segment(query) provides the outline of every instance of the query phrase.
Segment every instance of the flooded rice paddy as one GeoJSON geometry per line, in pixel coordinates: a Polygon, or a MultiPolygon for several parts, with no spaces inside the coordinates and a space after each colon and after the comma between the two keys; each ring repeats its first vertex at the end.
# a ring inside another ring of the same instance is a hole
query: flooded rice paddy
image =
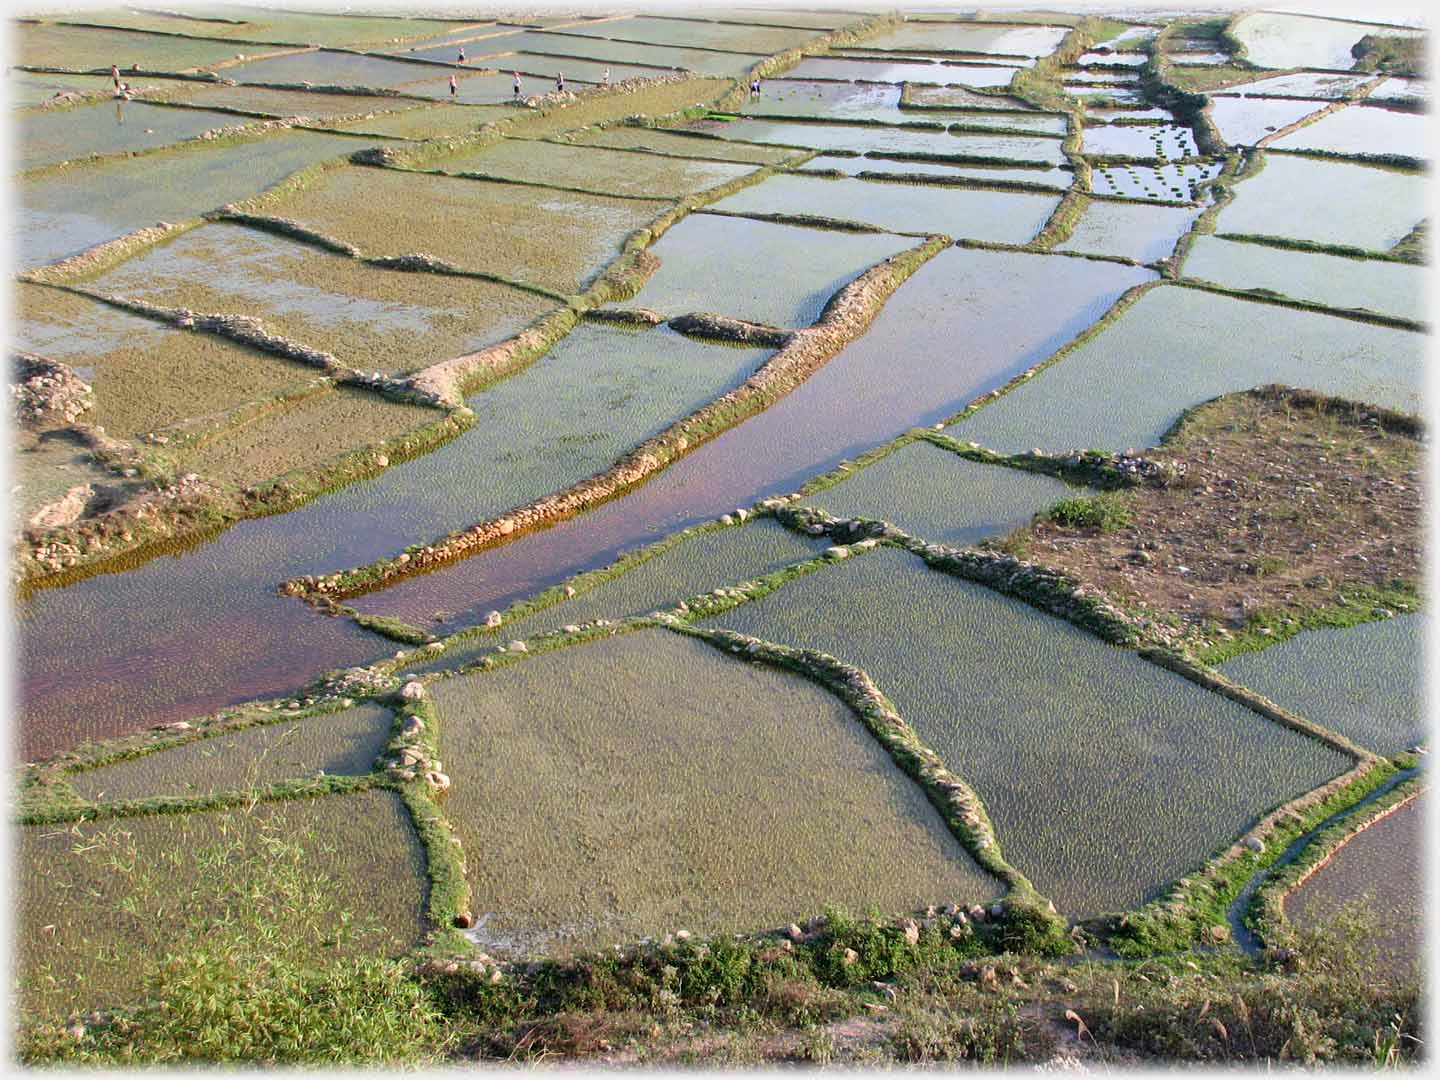
{"type": "Polygon", "coordinates": [[[1426,830],[1427,796],[1422,795],[1352,837],[1314,874],[1285,899],[1285,913],[1292,924],[1303,929],[1323,925],[1349,906],[1358,905],[1373,928],[1365,943],[1378,952],[1378,975],[1402,976],[1424,962],[1426,954],[1423,929],[1426,924],[1425,869],[1430,848],[1426,830]]]}
{"type": "Polygon", "coordinates": [[[1234,146],[1251,146],[1327,106],[1324,102],[1281,98],[1238,97],[1214,95],[1208,110],[1212,120],[1227,145],[1234,146]]]}
{"type": "Polygon", "coordinates": [[[1204,860],[1218,841],[1237,835],[1267,809],[1344,771],[1348,759],[1009,597],[929,569],[910,553],[884,548],[797,579],[777,592],[705,621],[777,643],[824,651],[866,671],[925,742],[984,799],[1006,856],[1067,914],[1086,915],[1132,907],[1204,860]],[[1197,757],[1216,763],[1214,768],[1196,768],[1197,757]]]}
{"type": "Polygon", "coordinates": [[[1257,66],[1269,68],[1318,68],[1344,71],[1352,68],[1356,62],[1351,49],[1366,35],[1381,34],[1393,37],[1413,36],[1423,32],[1389,25],[1277,12],[1258,12],[1244,16],[1233,26],[1232,34],[1245,47],[1247,59],[1257,66]]]}
{"type": "Polygon", "coordinates": [[[777,175],[713,204],[713,210],[755,214],[815,214],[836,219],[861,222],[898,232],[938,232],[954,237],[1025,245],[1046,224],[1059,200],[1058,196],[1013,192],[903,184],[850,179],[839,180],[777,175]]]}
{"type": "Polygon", "coordinates": [[[580,575],[566,587],[576,590],[574,598],[559,596],[559,602],[507,621],[497,630],[478,628],[449,647],[438,657],[409,669],[421,673],[454,669],[491,654],[504,642],[602,618],[613,621],[666,608],[715,588],[762,576],[813,557],[828,545],[824,541],[794,532],[771,520],[754,520],[742,525],[697,532],[663,550],[643,549],[645,560],[635,565],[636,552],[624,572],[614,576],[610,567],[580,575]]]}
{"type": "MultiPolygon", "coordinates": [[[[629,234],[652,223],[674,204],[660,199],[627,199],[455,177],[411,174],[394,170],[352,166],[331,171],[313,183],[263,208],[262,213],[287,219],[358,248],[367,258],[426,254],[461,269],[494,274],[568,294],[579,292],[618,254],[629,234]],[[556,235],[565,235],[566,243],[556,244],[556,235]]],[[[505,301],[478,293],[470,303],[498,309],[505,301]]],[[[491,171],[488,161],[465,161],[447,167],[491,171]]],[[[705,184],[708,178],[672,168],[673,183],[679,188],[685,175],[705,184]]],[[[524,170],[505,168],[506,155],[500,154],[496,176],[524,170]]],[[[564,182],[565,152],[556,164],[557,182],[564,182]]],[[[444,345],[429,355],[444,355],[444,345]]],[[[451,355],[472,347],[459,345],[451,355]]],[[[450,299],[442,292],[435,299],[450,299]]]]}
{"type": "Polygon", "coordinates": [[[1425,215],[1425,179],[1419,174],[1379,166],[1268,153],[1261,172],[1244,180],[1236,192],[1243,193],[1221,211],[1216,232],[1282,237],[1386,252],[1408,234],[1425,215]]]}
{"type": "Polygon", "coordinates": [[[1126,257],[1148,264],[1169,257],[1184,234],[1188,232],[1201,212],[1200,208],[1157,206],[1106,200],[1091,200],[1068,238],[1055,246],[1055,250],[1126,257]]]}
{"type": "Polygon", "coordinates": [[[1426,136],[1429,118],[1424,114],[1363,105],[1352,105],[1337,111],[1275,140],[1271,145],[1278,150],[1299,150],[1325,152],[1344,156],[1369,157],[1397,156],[1426,157],[1426,136]]]}
{"type": "Polygon", "coordinates": [[[207,224],[93,278],[87,285],[97,293],[131,298],[160,306],[255,317],[274,333],[335,355],[341,362],[367,371],[398,372],[419,368],[437,356],[460,356],[509,337],[555,305],[555,300],[477,278],[422,274],[376,267],[287,237],[233,224],[207,224]]]}
{"type": "Polygon", "coordinates": [[[971,545],[987,537],[998,537],[1029,523],[1033,515],[1073,493],[1073,489],[1051,477],[976,463],[924,442],[909,444],[847,476],[836,485],[806,497],[803,502],[840,518],[868,517],[888,521],[916,537],[957,547],[971,545]]]}
{"type": "Polygon", "coordinates": [[[1420,321],[1424,318],[1427,271],[1423,267],[1395,262],[1382,262],[1285,249],[1202,236],[1191,246],[1183,267],[1184,276],[1243,290],[1263,291],[1340,309],[1358,309],[1420,321]]]}
{"type": "Polygon", "coordinates": [[[434,687],[443,751],[456,785],[446,809],[464,848],[479,941],[488,952],[515,955],[618,942],[686,930],[703,935],[801,921],[830,903],[857,912],[872,904],[898,911],[932,903],[988,901],[1001,887],[974,865],[925,798],[839,701],[801,677],[728,657],[705,643],[650,629],[561,650],[495,671],[449,679],[434,687]],[[526,777],[525,783],[494,785],[496,775],[526,777]],[[637,722],[616,725],[617,714],[637,722]]]}
{"type": "Polygon", "coordinates": [[[400,955],[417,945],[423,930],[420,909],[425,883],[423,853],[397,794],[380,791],[321,799],[259,804],[252,808],[185,814],[163,814],[73,825],[29,825],[16,830],[17,1006],[28,1019],[61,1020],[73,1011],[125,1004],[145,995],[166,956],[192,947],[200,934],[217,939],[216,914],[250,893],[263,898],[258,904],[237,905],[283,939],[289,960],[318,966],[337,956],[400,955]],[[335,926],[344,914],[353,919],[353,929],[336,940],[335,926]]]}
{"type": "Polygon", "coordinates": [[[1276,382],[1412,412],[1420,407],[1425,339],[1416,333],[1173,286],[1162,286],[1142,296],[1103,332],[1024,385],[1019,386],[950,429],[955,437],[1009,453],[1037,447],[1055,452],[1088,447],[1116,450],[1152,447],[1186,409],[1222,394],[1276,382]]]}
{"type": "MultiPolygon", "coordinates": [[[[1015,76],[1016,68],[1008,65],[964,64],[929,61],[916,57],[897,57],[893,60],[820,55],[806,58],[786,73],[786,78],[803,79],[825,79],[899,84],[904,83],[942,87],[1007,87],[1015,76]]],[[[781,83],[770,83],[772,88],[785,85],[781,83]]]]}
{"type": "Polygon", "coordinates": [[[690,216],[666,232],[651,248],[661,265],[634,300],[623,303],[655,310],[668,317],[706,311],[763,324],[782,327],[802,327],[814,322],[832,295],[870,267],[918,244],[916,239],[883,234],[846,233],[702,214],[690,216]]]}
{"type": "Polygon", "coordinates": [[[307,720],[258,725],[229,734],[206,738],[67,776],[68,782],[82,799],[92,802],[144,799],[156,796],[200,796],[217,792],[260,788],[277,781],[325,775],[357,775],[369,772],[390,735],[393,717],[389,709],[376,705],[364,705],[307,720]]]}
{"type": "Polygon", "coordinates": [[[1423,659],[1427,616],[1402,615],[1343,629],[1328,628],[1307,631],[1258,652],[1242,654],[1221,665],[1221,672],[1289,709],[1338,732],[1376,753],[1388,755],[1413,747],[1425,738],[1423,659]]]}
{"type": "MultiPolygon", "coordinates": [[[[479,151],[440,159],[432,165],[448,172],[470,172],[501,178],[560,186],[569,186],[638,197],[676,199],[731,182],[752,173],[755,167],[744,164],[667,158],[658,155],[629,153],[624,150],[510,139],[479,151]]],[[[652,219],[669,206],[643,201],[634,203],[637,213],[648,210],[652,219]]],[[[587,223],[582,217],[567,229],[567,237],[587,223]]],[[[521,194],[511,189],[506,197],[514,199],[521,194]]],[[[489,216],[476,218],[487,223],[489,216]]]]}
{"type": "Polygon", "coordinates": [[[949,249],[926,264],[888,302],[866,332],[797,389],[761,413],[709,441],[623,498],[506,546],[355,600],[360,609],[428,623],[438,610],[451,613],[446,625],[463,626],[482,621],[486,612],[559,581],[575,571],[610,560],[622,550],[771,495],[793,491],[808,478],[919,425],[936,423],[1050,354],[1101,316],[1128,288],[1154,277],[1148,272],[1120,266],[1020,253],[949,249]]]}
{"type": "Polygon", "coordinates": [[[834,124],[775,123],[757,120],[738,120],[725,125],[719,132],[728,139],[765,144],[805,147],[825,151],[840,151],[881,157],[912,154],[935,159],[982,159],[995,164],[1010,162],[1042,168],[1062,164],[1064,160],[1059,139],[1035,136],[962,132],[947,132],[834,124]]]}
{"type": "Polygon", "coordinates": [[[115,159],[88,167],[20,180],[15,186],[15,212],[12,219],[12,249],[20,266],[31,267],[54,262],[160,221],[180,222],[265,190],[301,168],[362,149],[367,143],[356,138],[305,131],[274,133],[254,142],[219,143],[140,157],[115,159]]]}
{"type": "MultiPolygon", "coordinates": [[[[886,20],[869,32],[822,41],[849,13],[729,11],[713,21],[652,14],[504,24],[225,8],[232,22],[139,10],[95,13],[103,27],[37,20],[17,27],[20,64],[71,72],[13,71],[17,263],[40,268],[159,222],[186,226],[40,276],[68,287],[17,281],[10,345],[68,366],[94,399],[79,415],[26,422],[11,499],[24,516],[90,515],[17,533],[18,594],[18,752],[32,762],[69,750],[91,766],[30,773],[19,830],[19,989],[27,1018],[133,1003],[236,888],[263,899],[247,911],[275,922],[295,963],[412,951],[428,930],[427,858],[410,817],[428,807],[461,843],[479,947],[509,958],[673,934],[755,932],[838,907],[891,913],[1000,895],[926,797],[840,699],[817,683],[643,620],[700,594],[775,573],[776,591],[704,621],[857,664],[984,804],[1006,858],[1067,916],[1134,909],[1235,839],[1264,814],[1349,768],[1346,756],[1003,593],[939,572],[891,544],[841,561],[831,538],[735,511],[843,466],[839,480],[797,500],[840,518],[879,518],[932,544],[991,544],[1078,490],[1043,474],[975,463],[921,439],[871,453],[914,428],[938,425],[1030,371],[947,433],[1000,451],[1153,445],[1184,411],[1218,394],[1274,381],[1417,412],[1425,336],[1362,318],[1421,319],[1420,266],[1342,254],[1389,252],[1425,218],[1420,172],[1326,157],[1420,157],[1422,114],[1355,104],[1293,132],[1239,173],[1217,223],[1160,268],[1199,219],[1226,160],[1199,157],[1196,131],[1135,75],[1157,26],[1108,26],[1109,41],[1050,58],[1070,29],[1031,22],[886,20]],[[763,388],[774,351],[564,313],[630,243],[647,247],[608,307],[717,314],[793,330],[812,325],[842,287],[939,233],[957,240],[791,343],[818,352],[811,375],[753,415],[721,414],[662,468],[603,502],[420,573],[380,581],[314,607],[279,589],[398,557],[583,483],[744,382],[763,388]],[[396,721],[381,658],[433,697],[445,798],[376,765],[396,721]],[[363,372],[396,376],[383,394],[198,327],[124,311],[118,300],[242,318],[363,372]],[[215,494],[148,546],[90,565],[137,522],[105,507],[183,474],[215,494]],[[270,722],[136,756],[107,740],[235,705],[270,722]],[[449,385],[454,360],[511,341],[544,318],[545,337],[454,388],[453,406],[395,388],[449,385]],[[516,69],[526,95],[544,95],[562,70],[576,97],[513,102],[516,69]],[[257,501],[280,477],[312,498],[277,506],[257,501]],[[144,100],[110,100],[109,64],[144,92],[144,100]],[[268,229],[215,219],[230,207],[279,220],[268,229]],[[756,64],[788,50],[755,95],[743,92],[756,64]],[[209,141],[199,135],[268,117],[305,120],[267,125],[209,141]],[[610,634],[573,642],[574,627],[629,619],[610,634]],[[323,673],[356,666],[342,689],[316,689],[323,673]],[[397,652],[398,642],[460,632],[444,644],[397,652]],[[610,82],[664,74],[660,85],[599,89],[610,82]],[[1063,137],[1082,123],[1088,168],[1063,137]],[[117,820],[74,824],[92,801],[117,820]],[[424,255],[401,271],[372,261],[424,255]]],[[[1297,637],[1223,665],[1229,678],[1381,754],[1422,739],[1419,615],[1297,637]]],[[[1210,116],[1228,145],[1249,146],[1341,97],[1373,88],[1410,109],[1427,94],[1422,80],[1332,72],[1365,25],[1252,12],[1235,23],[1259,65],[1308,66],[1213,94],[1210,116]]]]}
{"type": "Polygon", "coordinates": [[[196,137],[205,131],[246,122],[244,117],[201,109],[171,108],[139,102],[114,101],[76,107],[68,110],[26,114],[22,117],[15,163],[21,168],[31,168],[94,155],[137,152],[196,137]]]}

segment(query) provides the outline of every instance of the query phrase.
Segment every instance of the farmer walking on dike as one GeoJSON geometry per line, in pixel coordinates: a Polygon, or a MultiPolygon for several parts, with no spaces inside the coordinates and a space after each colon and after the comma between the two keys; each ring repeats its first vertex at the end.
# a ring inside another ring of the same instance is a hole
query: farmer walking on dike
{"type": "Polygon", "coordinates": [[[561,93],[565,92],[565,85],[563,72],[557,73],[556,90],[561,93]]]}
{"type": "Polygon", "coordinates": [[[515,99],[520,100],[522,92],[521,80],[519,71],[513,72],[514,79],[513,90],[515,99]]]}
{"type": "Polygon", "coordinates": [[[449,79],[449,89],[452,99],[456,96],[457,90],[457,84],[456,77],[452,74],[449,79]]]}
{"type": "Polygon", "coordinates": [[[117,65],[112,64],[111,73],[111,77],[113,81],[115,89],[119,91],[120,85],[119,70],[117,65]]]}
{"type": "Polygon", "coordinates": [[[752,98],[758,98],[760,95],[760,81],[758,77],[752,79],[750,86],[750,94],[752,98]]]}

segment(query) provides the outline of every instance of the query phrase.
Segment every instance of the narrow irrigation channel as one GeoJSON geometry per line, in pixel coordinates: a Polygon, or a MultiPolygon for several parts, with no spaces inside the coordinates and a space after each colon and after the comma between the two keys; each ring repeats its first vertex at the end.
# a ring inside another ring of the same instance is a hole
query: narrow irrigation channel
{"type": "Polygon", "coordinates": [[[1342,820],[1363,810],[1407,780],[1421,773],[1425,769],[1423,765],[1399,772],[1353,805],[1330,816],[1293,841],[1275,862],[1258,872],[1247,882],[1228,909],[1227,916],[1233,939],[1242,951],[1249,955],[1258,954],[1262,948],[1259,939],[1244,922],[1244,916],[1254,895],[1271,875],[1293,861],[1317,835],[1342,820]]]}

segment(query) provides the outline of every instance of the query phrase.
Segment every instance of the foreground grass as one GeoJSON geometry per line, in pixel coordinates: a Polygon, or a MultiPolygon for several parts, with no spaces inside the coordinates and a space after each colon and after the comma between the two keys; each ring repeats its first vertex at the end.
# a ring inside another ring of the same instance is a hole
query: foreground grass
{"type": "MultiPolygon", "coordinates": [[[[380,1062],[432,1064],[443,1060],[738,1065],[796,1062],[872,1065],[902,1062],[974,1062],[993,1065],[1075,1060],[1103,1065],[1165,1062],[1393,1065],[1416,1061],[1422,1045],[1419,990],[1414,982],[1382,982],[1373,977],[1364,921],[1351,911],[1328,929],[1300,934],[1286,971],[1224,953],[1138,965],[1096,960],[1063,963],[994,952],[1008,943],[995,928],[974,926],[960,941],[934,927],[907,935],[905,927],[832,915],[808,940],[676,942],[510,970],[451,964],[416,968],[399,961],[351,960],[307,972],[279,955],[262,956],[226,933],[167,961],[153,982],[153,1003],[125,1014],[21,1031],[20,1057],[25,1063],[122,1064],[221,1061],[309,1064],[380,1062]]],[[[1023,933],[1008,941],[1023,950],[1023,933]]]]}

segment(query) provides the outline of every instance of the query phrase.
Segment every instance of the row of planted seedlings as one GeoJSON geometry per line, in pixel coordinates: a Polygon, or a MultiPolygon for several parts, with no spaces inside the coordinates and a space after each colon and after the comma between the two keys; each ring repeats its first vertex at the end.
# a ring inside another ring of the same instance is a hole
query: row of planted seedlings
{"type": "MultiPolygon", "coordinates": [[[[645,248],[691,209],[769,175],[769,169],[685,199],[625,240],[621,253],[582,295],[569,296],[490,272],[457,268],[427,256],[367,257],[354,246],[294,222],[256,212],[348,165],[342,158],[305,168],[264,194],[185,222],[148,228],[22,276],[22,280],[74,291],[179,329],[209,333],[322,370],[316,392],[332,385],[353,386],[398,402],[441,408],[444,418],[384,442],[220,496],[203,483],[176,493],[163,452],[144,451],[164,498],[114,510],[100,518],[50,530],[20,557],[27,582],[65,584],[94,572],[116,558],[133,559],[181,537],[208,534],[244,518],[291,510],[323,493],[440,446],[473,424],[473,412],[463,404],[463,389],[476,383],[493,381],[528,364],[573,328],[583,312],[636,293],[653,267],[645,248]],[[82,282],[208,222],[226,221],[268,231],[380,268],[472,277],[553,300],[560,307],[537,318],[516,336],[479,352],[441,361],[406,377],[387,376],[351,369],[326,352],[275,334],[253,319],[165,308],[91,293],[82,282]]],[[[178,437],[172,450],[254,418],[257,409],[285,408],[299,400],[293,393],[262,404],[241,407],[203,432],[178,437]]],[[[504,137],[488,129],[466,139],[411,144],[407,162],[504,137]]],[[[135,467],[136,448],[124,446],[104,457],[119,469],[135,467]]],[[[390,156],[383,150],[355,155],[363,161],[390,156]]]]}

